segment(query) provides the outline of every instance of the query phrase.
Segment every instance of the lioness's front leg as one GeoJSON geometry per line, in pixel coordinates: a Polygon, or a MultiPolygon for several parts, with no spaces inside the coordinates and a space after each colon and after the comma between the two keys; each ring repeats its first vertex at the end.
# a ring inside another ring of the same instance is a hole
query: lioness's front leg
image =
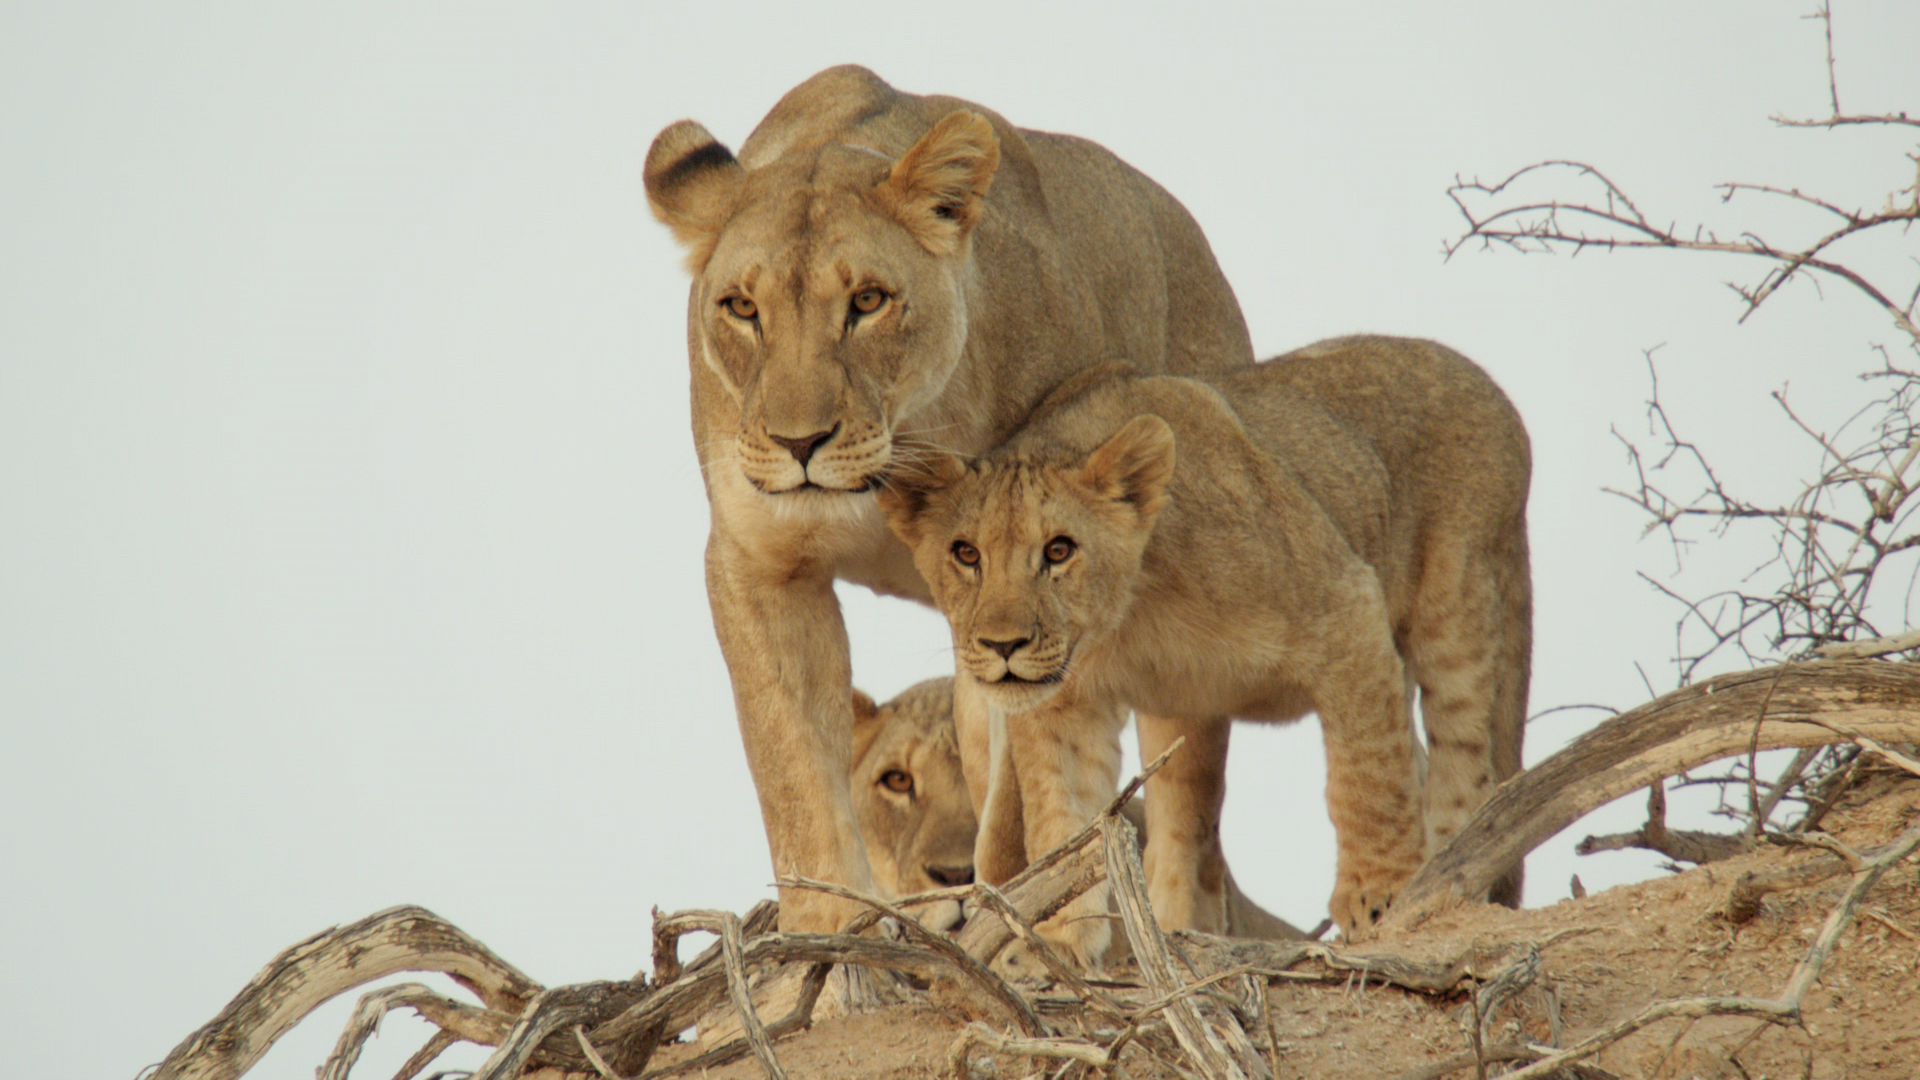
{"type": "MultiPolygon", "coordinates": [[[[805,876],[871,891],[871,876],[852,805],[849,780],[852,734],[850,657],[847,635],[829,573],[779,558],[779,549],[752,551],[732,542],[717,525],[707,547],[707,583],[713,618],[733,686],[742,738],[757,792],[776,874],[805,876]]],[[[862,909],[858,904],[814,891],[780,889],[780,928],[789,932],[834,932],[862,909]]]]}
{"type": "MultiPolygon", "coordinates": [[[[1028,852],[1036,858],[1073,837],[1114,798],[1120,762],[1119,734],[1124,726],[1125,710],[1115,701],[1083,699],[1071,677],[1061,689],[1036,709],[1006,717],[1009,750],[1016,763],[1028,852]]],[[[1070,903],[1038,929],[1044,937],[1067,950],[1074,961],[1090,969],[1101,965],[1111,941],[1107,887],[1104,881],[1070,903]]]]}
{"type": "Polygon", "coordinates": [[[1147,783],[1144,870],[1156,920],[1164,930],[1186,929],[1215,934],[1226,933],[1226,866],[1219,836],[1220,815],[1225,794],[1225,770],[1231,727],[1229,718],[1177,719],[1136,712],[1142,763],[1153,761],[1181,736],[1187,741],[1147,783]]]}

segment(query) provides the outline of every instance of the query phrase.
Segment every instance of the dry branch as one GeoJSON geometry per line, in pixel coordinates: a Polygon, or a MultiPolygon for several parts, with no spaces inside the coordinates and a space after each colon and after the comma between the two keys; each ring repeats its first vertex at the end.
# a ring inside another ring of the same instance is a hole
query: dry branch
{"type": "Polygon", "coordinates": [[[361,997],[333,1052],[318,1073],[318,1080],[345,1080],[367,1041],[376,1032],[387,1013],[398,1008],[411,1008],[454,1040],[461,1039],[485,1045],[498,1045],[511,1029],[515,1018],[507,1014],[479,1008],[447,998],[418,983],[404,983],[369,992],[361,997]]]}
{"type": "Polygon", "coordinates": [[[1714,1015],[1744,1015],[1775,1023],[1798,1023],[1804,996],[1818,978],[1843,932],[1851,925],[1858,905],[1885,872],[1920,848],[1920,825],[1916,825],[1882,848],[1878,856],[1862,861],[1846,893],[1828,916],[1822,928],[1777,998],[1727,997],[1698,997],[1655,1002],[1632,1016],[1590,1036],[1570,1048],[1549,1055],[1506,1076],[1506,1080],[1542,1080],[1570,1062],[1589,1057],[1631,1033],[1659,1021],[1673,1017],[1697,1018],[1714,1015]]]}
{"type": "MultiPolygon", "coordinates": [[[[629,982],[596,982],[551,988],[540,993],[525,1009],[506,1038],[499,1043],[494,1051],[469,1080],[516,1080],[535,1060],[536,1052],[549,1051],[549,1059],[577,1070],[586,1063],[570,1033],[577,1024],[591,1028],[619,1012],[648,992],[646,986],[629,982]]],[[[634,1067],[617,1055],[613,1059],[619,1067],[634,1067]]]]}
{"type": "Polygon", "coordinates": [[[781,879],[780,886],[823,892],[860,902],[895,920],[903,931],[949,964],[1004,1012],[1010,1015],[1028,1037],[1044,1037],[1050,1032],[1022,996],[1014,991],[985,965],[945,935],[928,929],[916,919],[888,901],[845,887],[798,877],[781,879]]]}
{"type": "Polygon", "coordinates": [[[179,1044],[162,1062],[150,1080],[233,1080],[248,1071],[278,1038],[317,1007],[340,993],[398,972],[435,971],[445,973],[476,994],[489,1009],[517,1015],[542,987],[454,926],[420,907],[391,907],[347,926],[332,928],[292,946],[271,961],[214,1019],[179,1044]]]}
{"type": "Polygon", "coordinates": [[[1176,1038],[1202,1075],[1212,1080],[1234,1080],[1268,1076],[1266,1064],[1253,1054],[1232,1055],[1192,1000],[1178,993],[1186,988],[1173,965],[1172,954],[1153,917],[1145,887],[1136,835],[1130,823],[1117,813],[1111,811],[1101,819],[1108,874],[1130,944],[1149,989],[1168,999],[1167,1018],[1176,1038]]]}
{"type": "MultiPolygon", "coordinates": [[[[1089,889],[1104,881],[1108,872],[1104,859],[1078,857],[1102,836],[1103,822],[1121,815],[1122,808],[1186,741],[1181,736],[1122,789],[1101,813],[1072,838],[1030,863],[1026,869],[999,888],[1029,925],[1043,922],[1089,889]]],[[[1016,935],[1016,931],[999,918],[969,919],[956,938],[961,947],[984,962],[990,962],[1016,935]]]]}
{"type": "Polygon", "coordinates": [[[1066,1038],[1015,1038],[1002,1035],[981,1022],[974,1022],[953,1043],[948,1053],[949,1061],[955,1080],[972,1080],[968,1059],[969,1052],[977,1046],[992,1052],[1023,1056],[1077,1061],[1101,1068],[1110,1068],[1117,1059],[1118,1043],[1111,1049],[1104,1049],[1087,1042],[1066,1038]]]}
{"type": "Polygon", "coordinates": [[[1762,749],[1832,743],[1841,740],[1822,720],[1843,721],[1849,730],[1886,742],[1920,741],[1920,667],[1876,661],[1820,661],[1726,675],[1688,686],[1604,722],[1543,762],[1505,782],[1445,849],[1435,855],[1402,893],[1388,919],[1403,924],[1421,910],[1450,900],[1482,898],[1497,878],[1539,844],[1595,808],[1664,777],[1750,748],[1758,706],[1770,693],[1769,712],[1759,723],[1758,746],[1762,749]]]}
{"type": "MultiPolygon", "coordinates": [[[[1394,1078],[1394,1080],[1436,1080],[1492,1063],[1521,1062],[1534,1062],[1552,1052],[1551,1048],[1545,1048],[1519,1043],[1503,1043],[1483,1047],[1477,1054],[1472,1052],[1461,1054],[1434,1064],[1407,1071],[1394,1078]]],[[[1571,1063],[1563,1067],[1563,1072],[1577,1080],[1617,1080],[1613,1073],[1581,1063],[1571,1063]]]]}
{"type": "Polygon", "coordinates": [[[1920,648],[1920,630],[1914,630],[1895,636],[1826,644],[1817,647],[1812,651],[1823,659],[1873,658],[1920,648]]]}
{"type": "MultiPolygon", "coordinates": [[[[1752,850],[1753,838],[1748,834],[1731,835],[1692,830],[1668,829],[1665,824],[1665,789],[1664,778],[1649,786],[1648,820],[1641,828],[1628,833],[1588,836],[1575,845],[1575,854],[1584,856],[1604,851],[1636,848],[1656,851],[1674,860],[1701,864],[1731,857],[1752,850]]],[[[1765,814],[1759,814],[1755,819],[1765,821],[1765,814]]]]}

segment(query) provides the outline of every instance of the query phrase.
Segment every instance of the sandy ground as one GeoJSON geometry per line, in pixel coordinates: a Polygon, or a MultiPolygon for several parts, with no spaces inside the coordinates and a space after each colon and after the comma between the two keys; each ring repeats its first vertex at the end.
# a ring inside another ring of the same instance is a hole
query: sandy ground
{"type": "MultiPolygon", "coordinates": [[[[1846,885],[1844,876],[1801,891],[1771,895],[1757,919],[1736,928],[1719,915],[1732,883],[1743,871],[1775,868],[1813,857],[1802,851],[1769,848],[1671,876],[1523,912],[1481,906],[1444,913],[1411,932],[1366,943],[1362,948],[1412,957],[1457,955],[1467,948],[1497,949],[1514,942],[1546,942],[1540,978],[1491,1017],[1490,1040],[1572,1043],[1659,1000],[1696,995],[1777,996],[1846,885]]],[[[1882,878],[1804,1004],[1802,1024],[1788,1027],[1740,1016],[1664,1020],[1614,1044],[1589,1062],[1621,1078],[1847,1078],[1851,1080],[1920,1079],[1920,865],[1911,859],[1882,878]]],[[[1425,995],[1350,979],[1340,983],[1273,982],[1267,1012],[1278,1078],[1395,1077],[1471,1050],[1472,1007],[1467,994],[1425,995]]],[[[960,1014],[925,1002],[823,1021],[777,1044],[778,1058],[791,1079],[873,1080],[950,1075],[949,1050],[967,1022],[960,1014]]],[[[1920,817],[1920,783],[1896,775],[1878,775],[1854,790],[1825,822],[1832,834],[1858,849],[1890,839],[1920,817]]],[[[968,1071],[975,1077],[1056,1076],[1062,1063],[975,1052],[968,1071]]],[[[1122,1057],[1127,1074],[1140,1078],[1181,1075],[1143,1047],[1122,1057]]],[[[716,1080],[764,1076],[760,1063],[750,1058],[705,1073],[716,1080]]],[[[694,1056],[696,1047],[664,1048],[653,1067],[694,1056]]]]}

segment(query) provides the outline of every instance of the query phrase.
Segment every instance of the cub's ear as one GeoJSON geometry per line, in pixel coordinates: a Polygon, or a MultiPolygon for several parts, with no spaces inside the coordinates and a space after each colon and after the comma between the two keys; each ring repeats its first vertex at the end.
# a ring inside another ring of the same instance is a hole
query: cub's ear
{"type": "Polygon", "coordinates": [[[1175,460],[1175,441],[1171,428],[1158,416],[1147,414],[1134,417],[1087,457],[1079,468],[1079,480],[1101,498],[1133,504],[1142,517],[1151,517],[1164,505],[1167,485],[1171,481],[1175,460]]]}
{"type": "Polygon", "coordinates": [[[729,150],[697,122],[685,119],[664,129],[655,139],[645,160],[643,178],[649,205],[657,219],[671,227],[676,239],[688,249],[687,262],[691,271],[698,274],[710,256],[746,172],[729,150]]]}
{"type": "Polygon", "coordinates": [[[921,525],[932,495],[957,483],[967,474],[967,464],[956,455],[936,453],[926,459],[903,466],[889,473],[876,492],[876,502],[896,536],[910,547],[916,547],[923,531],[921,525]]]}
{"type": "Polygon", "coordinates": [[[887,179],[876,190],[882,201],[927,250],[938,255],[954,255],[978,220],[999,163],[998,141],[990,122],[978,113],[962,110],[944,116],[898,160],[887,179]]]}
{"type": "Polygon", "coordinates": [[[859,689],[855,688],[851,691],[853,720],[853,739],[852,762],[856,765],[864,759],[883,726],[878,707],[871,697],[859,689]]]}

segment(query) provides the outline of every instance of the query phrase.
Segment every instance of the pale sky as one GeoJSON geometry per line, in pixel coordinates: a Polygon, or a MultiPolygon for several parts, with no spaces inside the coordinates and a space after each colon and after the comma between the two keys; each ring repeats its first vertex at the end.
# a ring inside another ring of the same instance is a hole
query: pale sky
{"type": "MultiPolygon", "coordinates": [[[[828,5],[0,3],[0,984],[18,1076],[131,1077],[214,1014],[275,953],[307,935],[400,902],[437,910],[545,984],[630,976],[647,962],[650,907],[745,907],[771,892],[766,852],[701,581],[706,512],[688,430],[681,257],[644,207],[639,166],[654,133],[691,116],[735,147],[784,90],[830,63],[863,62],[903,90],[965,96],[1028,126],[1099,140],[1175,193],[1205,228],[1264,355],[1356,330],[1436,337],[1481,362],[1514,398],[1532,433],[1536,647],[1532,707],[1645,700],[1636,662],[1669,688],[1674,609],[1633,575],[1672,570],[1670,549],[1601,486],[1630,480],[1610,425],[1643,432],[1644,349],[1658,345],[1667,408],[1735,484],[1777,495],[1813,463],[1766,394],[1785,385],[1815,423],[1836,424],[1865,399],[1853,378],[1897,332],[1848,289],[1795,287],[1746,322],[1723,280],[1757,280],[1762,265],[1674,254],[1439,257],[1459,223],[1443,192],[1456,173],[1493,179],[1537,159],[1573,157],[1602,166],[1660,221],[1766,225],[1771,240],[1798,240],[1827,223],[1744,200],[1725,208],[1711,185],[1735,179],[1798,187],[1869,207],[1912,177],[1910,132],[1779,130],[1767,116],[1824,114],[1826,75],[1812,1],[1232,5],[990,4],[916,12],[828,5]]],[[[1238,729],[1225,836],[1237,878],[1256,899],[1302,925],[1322,916],[1333,869],[1314,728],[1238,729]]],[[[1920,4],[1878,0],[1837,5],[1842,105],[1857,112],[1920,108],[1920,4]]],[[[881,698],[947,668],[945,626],[933,611],[846,590],[857,683],[881,698]]],[[[1530,863],[1530,903],[1553,903],[1576,869],[1592,889],[1657,873],[1653,856],[1571,857],[1571,840],[1638,821],[1632,798],[1543,848],[1530,863]]],[[[340,1029],[351,995],[297,1029],[254,1075],[309,1077],[340,1029]]],[[[425,1029],[395,1016],[358,1071],[389,1076],[425,1029]]],[[[1548,754],[1597,715],[1558,712],[1530,728],[1529,761],[1548,754]]]]}

